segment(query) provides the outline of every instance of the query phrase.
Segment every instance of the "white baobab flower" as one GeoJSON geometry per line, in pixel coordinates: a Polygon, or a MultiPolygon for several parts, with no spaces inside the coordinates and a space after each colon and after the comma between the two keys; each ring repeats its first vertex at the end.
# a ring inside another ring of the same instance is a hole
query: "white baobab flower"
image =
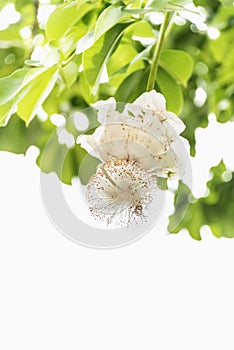
{"type": "Polygon", "coordinates": [[[98,120],[101,124],[92,135],[82,135],[78,137],[77,142],[92,155],[100,159],[102,164],[90,179],[87,186],[87,197],[91,213],[94,217],[118,226],[128,225],[148,217],[154,204],[154,200],[160,191],[157,185],[157,176],[169,177],[173,175],[181,179],[185,170],[183,138],[179,135],[185,127],[182,121],[174,114],[166,110],[166,101],[162,94],[152,91],[144,93],[132,103],[126,103],[121,113],[114,98],[97,102],[92,106],[97,110],[98,120]]]}
{"type": "Polygon", "coordinates": [[[145,169],[154,170],[157,175],[162,176],[172,175],[181,178],[185,171],[185,166],[184,157],[186,157],[184,149],[185,139],[178,135],[185,129],[184,123],[173,113],[166,110],[166,102],[163,95],[153,90],[144,93],[132,103],[127,103],[122,112],[118,112],[116,102],[114,98],[97,102],[93,106],[98,112],[98,120],[101,124],[92,135],[82,135],[78,137],[77,142],[92,155],[98,158],[103,162],[113,159],[126,159],[138,161],[145,169]]]}

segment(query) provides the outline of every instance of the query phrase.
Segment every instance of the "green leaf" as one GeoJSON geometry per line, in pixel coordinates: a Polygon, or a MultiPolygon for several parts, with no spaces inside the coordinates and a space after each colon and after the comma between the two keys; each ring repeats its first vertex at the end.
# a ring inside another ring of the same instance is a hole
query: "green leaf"
{"type": "Polygon", "coordinates": [[[218,0],[220,1],[222,5],[227,6],[232,6],[233,4],[233,0],[218,0]]]}
{"type": "Polygon", "coordinates": [[[4,104],[0,105],[0,127],[5,126],[7,124],[8,120],[12,114],[13,110],[13,103],[10,101],[9,101],[4,104]]]}
{"type": "Polygon", "coordinates": [[[215,40],[213,40],[209,42],[209,46],[211,50],[211,52],[215,60],[220,63],[224,61],[229,60],[233,61],[233,45],[234,27],[231,27],[231,28],[227,30],[222,32],[220,36],[215,40]]]}
{"type": "Polygon", "coordinates": [[[138,61],[140,60],[144,60],[149,61],[150,57],[150,53],[153,46],[154,45],[150,45],[147,47],[139,53],[132,59],[131,64],[133,64],[138,61]]]}
{"type": "Polygon", "coordinates": [[[14,97],[20,90],[22,87],[25,78],[28,73],[29,73],[30,69],[26,68],[25,68],[14,71],[11,75],[1,78],[0,81],[0,104],[2,104],[8,101],[14,97]]]}
{"type": "Polygon", "coordinates": [[[66,34],[72,26],[73,26],[88,12],[93,9],[93,4],[85,3],[78,6],[77,1],[71,1],[73,2],[63,4],[57,7],[55,11],[51,14],[47,22],[46,27],[46,37],[50,40],[55,40],[60,38],[66,34]]]}
{"type": "Polygon", "coordinates": [[[155,10],[163,10],[166,6],[168,2],[168,0],[151,0],[153,1],[149,1],[149,5],[146,5],[146,9],[147,7],[150,8],[151,8],[155,10]]]}
{"type": "Polygon", "coordinates": [[[94,41],[98,40],[102,35],[119,22],[121,18],[125,16],[126,17],[122,11],[122,10],[125,6],[125,5],[122,1],[118,1],[113,4],[105,9],[100,15],[97,21],[95,28],[94,41]]]}
{"type": "Polygon", "coordinates": [[[14,97],[27,85],[47,70],[49,68],[41,67],[39,68],[35,68],[31,69],[27,68],[23,68],[15,71],[10,76],[4,77],[0,79],[0,104],[4,103],[10,100],[14,97]]]}
{"type": "Polygon", "coordinates": [[[174,10],[178,9],[179,10],[185,6],[185,5],[194,2],[191,0],[153,0],[149,2],[149,7],[155,10],[160,10],[158,11],[167,10],[174,10]]]}
{"type": "Polygon", "coordinates": [[[55,172],[63,183],[70,184],[73,177],[79,177],[82,183],[83,184],[87,184],[90,176],[96,171],[96,166],[101,162],[95,158],[90,156],[86,151],[77,144],[70,148],[63,144],[59,144],[57,133],[53,133],[53,134],[43,151],[37,159],[37,163],[43,172],[48,173],[55,172]]]}
{"type": "Polygon", "coordinates": [[[93,46],[84,52],[83,57],[83,61],[84,73],[93,94],[95,95],[97,91],[100,80],[103,70],[116,46],[117,46],[118,41],[123,33],[128,24],[118,24],[112,28],[96,41],[93,46]]]}
{"type": "Polygon", "coordinates": [[[178,189],[175,198],[174,204],[175,206],[174,213],[170,216],[168,229],[170,233],[179,233],[182,228],[188,229],[190,234],[193,238],[197,240],[201,240],[200,232],[200,228],[202,224],[199,211],[196,213],[196,217],[191,217],[190,209],[191,203],[190,205],[191,192],[189,188],[180,180],[178,189]]]}
{"type": "Polygon", "coordinates": [[[181,87],[177,84],[177,83],[165,70],[160,67],[159,67],[156,81],[158,86],[159,86],[160,90],[165,97],[167,102],[167,108],[168,110],[173,112],[176,114],[180,114],[181,111],[183,106],[183,96],[181,87]]]}
{"type": "Polygon", "coordinates": [[[192,237],[198,240],[201,240],[200,231],[201,227],[205,225],[209,225],[213,234],[217,237],[221,237],[234,238],[233,216],[234,210],[234,173],[227,170],[222,160],[218,166],[211,168],[211,171],[214,175],[212,180],[207,183],[209,194],[205,197],[195,200],[194,198],[191,202],[191,195],[188,188],[182,183],[180,183],[178,192],[179,200],[176,199],[175,212],[170,218],[170,223],[168,228],[171,233],[177,233],[182,229],[187,229],[192,237]],[[228,176],[224,177],[228,172],[228,176]]]}
{"type": "Polygon", "coordinates": [[[13,115],[6,127],[0,129],[0,150],[21,154],[25,154],[28,149],[32,144],[38,147],[41,152],[37,160],[37,164],[40,166],[41,170],[47,173],[55,172],[64,183],[71,184],[71,179],[79,174],[82,184],[86,184],[90,176],[96,171],[96,167],[100,162],[99,160],[91,156],[83,149],[78,145],[70,149],[65,145],[59,144],[55,126],[48,120],[44,122],[40,122],[36,117],[27,128],[25,124],[17,115],[13,115]]]}
{"type": "Polygon", "coordinates": [[[89,49],[94,43],[94,31],[90,31],[80,39],[77,43],[76,49],[76,53],[77,55],[89,49]]]}
{"type": "Polygon", "coordinates": [[[23,98],[28,90],[30,90],[30,87],[37,78],[40,79],[41,75],[45,72],[47,68],[42,67],[40,68],[26,69],[24,68],[16,71],[8,77],[1,78],[0,81],[1,102],[0,107],[1,118],[0,119],[0,126],[5,126],[11,116],[17,109],[17,105],[19,101],[23,98]]]}
{"type": "Polygon", "coordinates": [[[63,37],[58,41],[58,45],[61,53],[62,53],[62,56],[63,60],[67,60],[65,59],[69,57],[69,56],[75,49],[78,38],[78,34],[77,36],[76,33],[71,33],[65,37],[63,37]]]}
{"type": "Polygon", "coordinates": [[[32,145],[36,146],[42,150],[47,142],[49,138],[56,128],[53,124],[48,121],[41,123],[36,117],[27,128],[24,121],[20,119],[17,115],[13,115],[9,122],[4,128],[0,128],[0,150],[11,152],[19,154],[25,154],[28,148],[32,145]]]}
{"type": "Polygon", "coordinates": [[[133,73],[139,70],[145,69],[145,67],[144,63],[140,60],[136,61],[138,62],[133,63],[131,62],[118,71],[113,74],[115,75],[110,76],[109,83],[105,85],[108,85],[114,88],[112,95],[118,90],[120,86],[128,76],[129,76],[133,73]]]}
{"type": "Polygon", "coordinates": [[[141,15],[151,13],[155,10],[151,9],[143,8],[123,8],[123,10],[122,10],[124,14],[133,15],[141,15]]]}
{"type": "Polygon", "coordinates": [[[15,7],[17,11],[20,11],[24,6],[32,4],[32,0],[15,0],[15,7]]]}
{"type": "Polygon", "coordinates": [[[188,79],[191,77],[193,70],[193,60],[189,54],[183,51],[177,50],[166,50],[161,53],[160,61],[160,65],[179,83],[186,87],[188,79]]]}
{"type": "Polygon", "coordinates": [[[23,96],[18,104],[17,108],[17,112],[21,119],[23,119],[26,123],[27,126],[35,116],[37,112],[37,110],[43,103],[53,88],[58,76],[58,71],[55,65],[47,70],[35,79],[28,85],[23,93],[23,96]]]}
{"type": "Polygon", "coordinates": [[[86,102],[88,104],[94,103],[96,100],[94,95],[90,94],[90,91],[89,86],[84,74],[86,73],[82,72],[79,75],[79,87],[80,93],[85,103],[86,102]]]}
{"type": "Polygon", "coordinates": [[[23,45],[24,47],[24,42],[22,39],[22,38],[17,30],[14,26],[9,26],[8,28],[4,30],[0,30],[0,48],[20,47],[21,49],[23,45]]]}
{"type": "Polygon", "coordinates": [[[147,81],[148,77],[148,73],[147,69],[142,69],[134,72],[127,77],[121,84],[117,90],[115,96],[118,102],[132,102],[146,90],[147,81]]]}
{"type": "Polygon", "coordinates": [[[132,23],[133,24],[126,29],[126,33],[125,35],[131,39],[134,37],[132,36],[136,36],[144,38],[151,38],[156,39],[156,35],[153,30],[152,25],[151,25],[147,22],[143,20],[141,21],[139,21],[132,23]]]}
{"type": "Polygon", "coordinates": [[[72,61],[65,66],[64,66],[62,70],[64,79],[66,84],[68,88],[71,87],[76,80],[78,75],[78,68],[76,63],[72,61]]]}
{"type": "Polygon", "coordinates": [[[137,52],[130,42],[125,40],[121,43],[112,55],[109,60],[107,66],[108,74],[110,77],[120,71],[125,67],[136,57],[137,53],[137,52]]]}

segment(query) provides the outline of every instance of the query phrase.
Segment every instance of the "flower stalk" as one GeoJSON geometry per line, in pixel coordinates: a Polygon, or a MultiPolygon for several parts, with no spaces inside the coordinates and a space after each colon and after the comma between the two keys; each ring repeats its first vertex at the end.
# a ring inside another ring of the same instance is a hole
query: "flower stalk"
{"type": "Polygon", "coordinates": [[[154,89],[154,86],[157,74],[160,56],[162,49],[165,36],[170,20],[171,16],[171,12],[166,12],[165,14],[163,23],[162,23],[160,28],[158,40],[155,47],[152,63],[148,79],[146,91],[150,91],[154,89]]]}

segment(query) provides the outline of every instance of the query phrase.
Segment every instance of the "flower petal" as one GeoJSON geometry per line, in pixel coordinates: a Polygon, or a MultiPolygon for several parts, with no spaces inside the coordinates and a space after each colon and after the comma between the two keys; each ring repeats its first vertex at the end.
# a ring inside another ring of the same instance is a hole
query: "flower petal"
{"type": "Polygon", "coordinates": [[[101,124],[102,123],[106,122],[106,116],[111,114],[116,111],[116,100],[112,97],[106,100],[101,100],[91,105],[94,108],[98,111],[98,120],[101,124]]]}
{"type": "Polygon", "coordinates": [[[183,154],[181,138],[179,135],[185,128],[184,124],[174,113],[166,111],[166,102],[163,95],[153,90],[144,93],[132,103],[127,103],[122,113],[116,110],[117,105],[114,98],[110,98],[105,101],[99,101],[92,106],[98,110],[98,120],[101,124],[92,135],[84,135],[78,137],[77,142],[91,154],[104,162],[111,160],[123,159],[136,161],[146,169],[155,170],[156,174],[165,175],[171,173],[181,178],[184,173],[184,166],[186,155],[183,154]]]}
{"type": "Polygon", "coordinates": [[[182,133],[185,129],[186,126],[185,125],[181,119],[177,117],[174,113],[170,112],[167,112],[167,118],[168,122],[171,126],[178,134],[182,133]]]}
{"type": "Polygon", "coordinates": [[[154,90],[149,91],[151,92],[146,92],[144,93],[133,102],[134,105],[136,105],[144,107],[154,111],[165,112],[166,112],[166,101],[163,95],[159,93],[158,93],[154,90]]]}

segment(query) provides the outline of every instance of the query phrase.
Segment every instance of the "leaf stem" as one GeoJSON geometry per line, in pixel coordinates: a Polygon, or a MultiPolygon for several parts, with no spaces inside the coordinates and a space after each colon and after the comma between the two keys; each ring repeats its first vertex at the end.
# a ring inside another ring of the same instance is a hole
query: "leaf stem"
{"type": "Polygon", "coordinates": [[[167,41],[167,39],[169,36],[173,28],[174,24],[174,20],[177,14],[177,11],[174,11],[170,19],[170,21],[167,27],[165,35],[164,40],[167,41]]]}
{"type": "Polygon", "coordinates": [[[147,84],[146,92],[147,91],[151,91],[154,87],[155,81],[156,79],[159,62],[161,52],[167,28],[170,20],[171,14],[170,12],[166,12],[165,14],[163,23],[162,23],[160,28],[158,40],[155,46],[155,48],[152,63],[147,84]]]}

